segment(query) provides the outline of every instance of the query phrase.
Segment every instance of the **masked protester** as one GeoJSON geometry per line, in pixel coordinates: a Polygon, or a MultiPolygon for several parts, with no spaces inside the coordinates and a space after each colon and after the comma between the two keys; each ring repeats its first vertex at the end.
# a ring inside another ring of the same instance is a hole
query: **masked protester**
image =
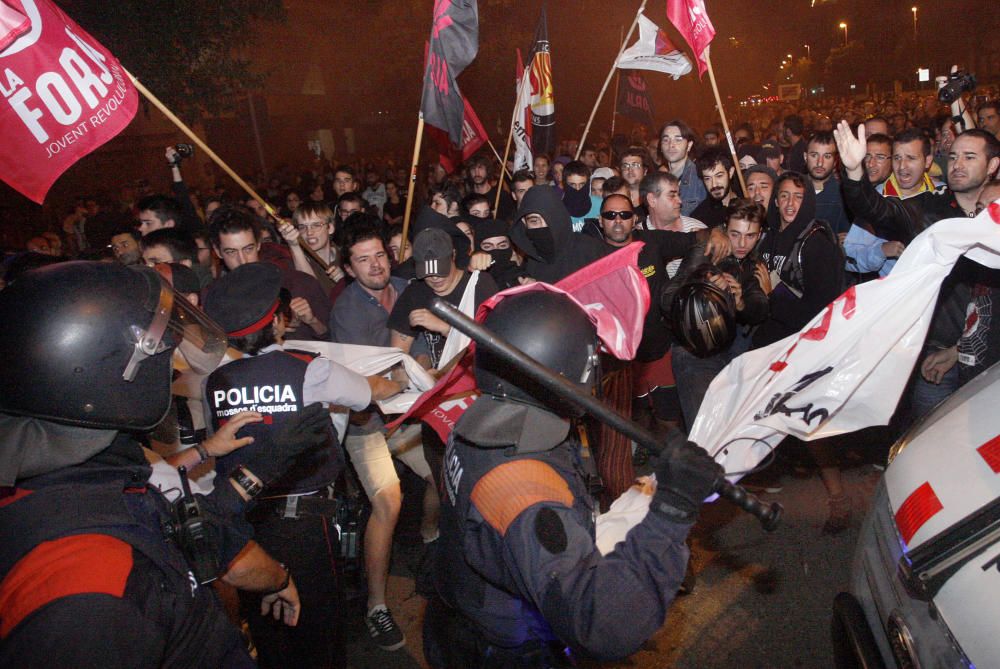
{"type": "Polygon", "coordinates": [[[525,275],[539,281],[554,283],[607,254],[608,248],[594,237],[573,233],[570,215],[556,190],[549,186],[535,186],[526,193],[518,210],[517,219],[511,229],[510,238],[526,256],[524,267],[525,275]]]}
{"type": "Polygon", "coordinates": [[[476,225],[474,232],[476,241],[476,252],[487,253],[490,257],[490,263],[488,271],[500,290],[519,285],[518,278],[523,275],[520,265],[520,259],[509,237],[509,224],[505,221],[485,219],[476,225]]]}

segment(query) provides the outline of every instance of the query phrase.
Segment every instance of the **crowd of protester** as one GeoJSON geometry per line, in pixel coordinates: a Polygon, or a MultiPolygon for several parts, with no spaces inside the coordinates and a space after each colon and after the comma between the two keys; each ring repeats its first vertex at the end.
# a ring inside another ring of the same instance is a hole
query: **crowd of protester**
{"type": "MultiPolygon", "coordinates": [[[[1000,121],[997,102],[977,96],[968,120],[959,120],[930,93],[881,100],[834,98],[740,107],[732,124],[736,163],[720,126],[694,129],[680,119],[669,120],[648,140],[643,130],[583,144],[565,140],[552,155],[535,155],[531,169],[500,168],[495,155],[480,152],[451,173],[434,163],[411,185],[407,169],[390,160],[317,161],[301,170],[284,169],[252,181],[275,215],[253,197],[231,187],[192,188],[182,177],[183,163],[172,146],[164,152],[172,192],[155,193],[147,184],[122,190],[116,203],[83,196],[62,222],[3,259],[4,285],[35,267],[75,259],[170,267],[176,289],[209,306],[223,279],[259,264],[275,269],[281,285],[282,339],[397,347],[438,375],[459,352],[451,328],[428,309],[436,295],[469,312],[500,290],[537,281],[553,283],[636,240],[645,244],[638,261],[652,298],[635,361],[604,360],[604,398],[662,434],[689,429],[712,378],[738,355],[795,333],[848,286],[886,275],[915,236],[939,219],[973,215],[1000,196],[1000,121]],[[712,342],[689,324],[698,317],[720,331],[712,342]],[[403,223],[410,188],[415,190],[406,240],[403,223]]],[[[384,649],[399,649],[406,641],[386,605],[386,583],[402,497],[396,458],[426,482],[421,529],[427,556],[434,552],[444,443],[433,430],[416,424],[387,435],[387,417],[374,405],[352,409],[343,446],[370,507],[362,550],[367,593],[366,621],[374,642],[384,649]]],[[[963,261],[948,280],[922,355],[901,406],[901,424],[924,413],[1000,356],[1000,330],[989,323],[990,304],[1000,286],[994,273],[963,261]],[[964,327],[969,313],[979,313],[977,328],[964,327]]],[[[644,453],[600,424],[588,427],[605,506],[631,484],[644,453]]],[[[842,532],[852,523],[852,503],[842,484],[835,442],[824,440],[808,444],[828,494],[827,534],[842,532]]],[[[153,432],[150,444],[166,456],[181,447],[184,430],[205,431],[208,417],[178,401],[169,421],[153,432]]],[[[176,393],[180,400],[201,400],[200,389],[176,393]]],[[[427,574],[418,574],[418,590],[431,588],[427,574]]],[[[244,295],[230,286],[225,295],[244,295]]]]}

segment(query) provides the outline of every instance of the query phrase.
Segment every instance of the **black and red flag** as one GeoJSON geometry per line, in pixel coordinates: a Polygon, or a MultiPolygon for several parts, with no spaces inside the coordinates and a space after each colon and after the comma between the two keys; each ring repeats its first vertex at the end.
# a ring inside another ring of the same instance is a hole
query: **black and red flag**
{"type": "Polygon", "coordinates": [[[547,32],[547,18],[546,5],[543,1],[540,18],[537,27],[529,65],[531,86],[531,149],[534,154],[545,153],[552,155],[556,147],[555,124],[555,105],[553,89],[551,50],[547,32]]]}
{"type": "Polygon", "coordinates": [[[433,21],[423,85],[421,111],[426,123],[446,131],[452,143],[458,146],[462,145],[464,102],[457,85],[457,77],[474,59],[478,50],[478,9],[476,0],[434,0],[433,21]]]}

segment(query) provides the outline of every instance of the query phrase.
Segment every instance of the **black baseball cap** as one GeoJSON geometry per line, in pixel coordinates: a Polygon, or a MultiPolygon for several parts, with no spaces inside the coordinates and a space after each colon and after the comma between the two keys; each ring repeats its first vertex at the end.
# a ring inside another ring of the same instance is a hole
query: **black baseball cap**
{"type": "Polygon", "coordinates": [[[445,277],[451,272],[452,258],[454,251],[454,245],[449,234],[440,228],[431,227],[421,231],[416,237],[413,244],[413,256],[415,264],[415,274],[418,279],[423,279],[429,276],[445,277]]]}

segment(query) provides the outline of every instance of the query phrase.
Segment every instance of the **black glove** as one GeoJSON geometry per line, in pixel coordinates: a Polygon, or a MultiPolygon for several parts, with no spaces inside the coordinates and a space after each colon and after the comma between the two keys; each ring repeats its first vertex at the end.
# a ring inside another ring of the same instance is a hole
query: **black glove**
{"type": "Polygon", "coordinates": [[[676,447],[669,447],[662,453],[656,466],[657,489],[650,509],[660,513],[676,522],[687,523],[694,522],[703,501],[714,492],[716,481],[725,474],[723,468],[708,455],[706,451],[692,442],[688,441],[676,447]]]}
{"type": "Polygon", "coordinates": [[[272,439],[272,448],[260,451],[251,461],[243,463],[265,486],[281,477],[294,464],[297,459],[328,444],[333,431],[328,410],[321,403],[313,403],[308,406],[297,416],[288,420],[279,432],[272,439]]]}

